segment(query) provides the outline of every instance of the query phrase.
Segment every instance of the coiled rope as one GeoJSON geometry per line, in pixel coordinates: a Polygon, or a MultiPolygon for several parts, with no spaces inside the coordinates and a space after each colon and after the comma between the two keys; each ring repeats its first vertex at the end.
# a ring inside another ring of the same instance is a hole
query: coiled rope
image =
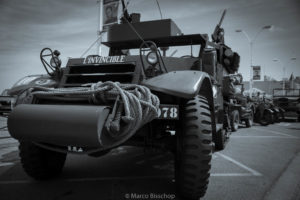
{"type": "Polygon", "coordinates": [[[91,87],[62,88],[56,88],[34,87],[31,90],[31,94],[45,97],[50,96],[79,97],[85,97],[92,101],[95,104],[106,104],[110,101],[117,101],[114,106],[116,110],[115,115],[107,124],[106,128],[112,137],[117,138],[124,136],[128,138],[134,134],[140,127],[158,117],[159,107],[160,102],[158,97],[152,93],[147,87],[134,84],[121,84],[117,82],[106,81],[108,82],[99,82],[91,85],[91,87]]]}

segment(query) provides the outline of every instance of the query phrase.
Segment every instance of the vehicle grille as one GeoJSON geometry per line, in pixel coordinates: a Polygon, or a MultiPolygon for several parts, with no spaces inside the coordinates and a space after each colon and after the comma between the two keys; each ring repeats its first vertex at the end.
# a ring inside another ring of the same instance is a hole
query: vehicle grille
{"type": "Polygon", "coordinates": [[[134,77],[135,71],[135,65],[132,63],[117,63],[115,64],[104,64],[98,65],[94,64],[88,65],[72,65],[68,66],[66,70],[62,79],[61,87],[72,87],[81,86],[84,84],[90,84],[102,81],[102,82],[109,81],[124,83],[132,83],[134,77]]]}

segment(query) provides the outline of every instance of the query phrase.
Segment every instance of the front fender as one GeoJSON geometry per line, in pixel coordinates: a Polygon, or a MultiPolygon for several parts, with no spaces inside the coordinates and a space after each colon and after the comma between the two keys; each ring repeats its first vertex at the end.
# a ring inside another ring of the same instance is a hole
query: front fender
{"type": "MultiPolygon", "coordinates": [[[[209,81],[210,85],[210,78],[208,74],[204,72],[188,70],[189,71],[175,71],[163,74],[144,81],[141,84],[147,87],[151,90],[160,92],[171,95],[188,99],[192,98],[199,94],[200,89],[204,80],[209,81]]],[[[209,88],[204,88],[207,89],[209,88]]]]}
{"type": "Polygon", "coordinates": [[[28,89],[36,86],[49,87],[55,87],[58,83],[54,80],[48,75],[32,75],[24,77],[15,83],[12,88],[7,91],[7,94],[11,96],[18,95],[22,92],[28,89]]]}

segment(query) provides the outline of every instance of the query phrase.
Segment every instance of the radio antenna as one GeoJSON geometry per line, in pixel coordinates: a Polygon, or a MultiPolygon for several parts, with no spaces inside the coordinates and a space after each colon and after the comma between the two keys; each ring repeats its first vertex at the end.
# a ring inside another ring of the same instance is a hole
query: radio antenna
{"type": "Polygon", "coordinates": [[[161,19],[163,18],[160,6],[158,0],[156,0],[157,5],[160,13],[161,19]]]}

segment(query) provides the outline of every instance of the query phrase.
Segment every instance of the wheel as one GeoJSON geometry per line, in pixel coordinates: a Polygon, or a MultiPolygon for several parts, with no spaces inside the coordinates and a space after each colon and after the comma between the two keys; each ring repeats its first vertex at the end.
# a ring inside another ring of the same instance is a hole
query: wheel
{"type": "Polygon", "coordinates": [[[225,148],[227,140],[227,138],[226,131],[223,129],[221,129],[217,134],[215,138],[214,136],[215,150],[221,151],[220,150],[226,149],[225,148]]]}
{"type": "Polygon", "coordinates": [[[253,124],[253,112],[251,111],[249,118],[245,120],[246,127],[248,128],[252,126],[253,124]]]}
{"type": "Polygon", "coordinates": [[[231,121],[230,119],[231,123],[231,128],[232,132],[236,132],[238,129],[240,120],[239,118],[239,114],[238,110],[234,110],[233,112],[232,110],[231,117],[231,121]]]}
{"type": "Polygon", "coordinates": [[[279,118],[280,112],[275,111],[274,116],[274,121],[275,123],[279,123],[280,121],[280,116],[279,118]]]}
{"type": "Polygon", "coordinates": [[[280,110],[280,114],[279,117],[280,115],[280,120],[282,121],[286,120],[285,119],[284,111],[282,110],[280,110]]]}
{"type": "Polygon", "coordinates": [[[275,112],[271,113],[270,117],[269,121],[270,119],[269,123],[271,124],[274,124],[275,122],[275,113],[273,113],[275,112]]]}
{"type": "Polygon", "coordinates": [[[270,124],[272,119],[272,113],[271,115],[270,111],[266,110],[264,110],[262,115],[259,121],[260,124],[264,126],[266,126],[270,124]]]}
{"type": "Polygon", "coordinates": [[[66,154],[45,149],[38,146],[28,141],[20,141],[19,149],[20,153],[21,162],[25,172],[30,176],[38,180],[43,180],[52,178],[60,174],[64,165],[66,158],[66,154]]]}
{"type": "Polygon", "coordinates": [[[270,114],[267,115],[267,119],[269,123],[270,124],[274,124],[274,113],[271,113],[269,110],[270,114]]]}
{"type": "Polygon", "coordinates": [[[175,168],[176,186],[178,194],[184,199],[197,200],[205,194],[208,186],[208,180],[210,176],[210,172],[212,155],[212,132],[211,113],[209,105],[205,97],[199,96],[193,99],[188,101],[185,106],[183,112],[183,122],[180,134],[177,135],[177,142],[176,153],[175,168]]]}

